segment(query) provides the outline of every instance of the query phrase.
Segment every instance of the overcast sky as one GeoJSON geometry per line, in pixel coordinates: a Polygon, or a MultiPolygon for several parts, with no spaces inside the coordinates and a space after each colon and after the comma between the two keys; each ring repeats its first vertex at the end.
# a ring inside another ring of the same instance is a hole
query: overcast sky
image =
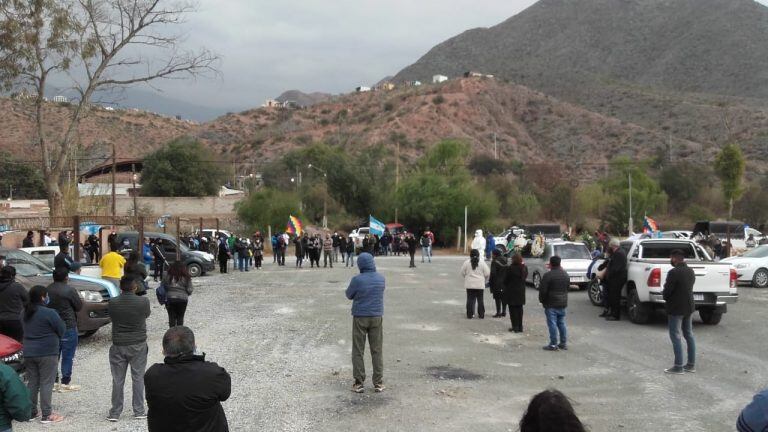
{"type": "Polygon", "coordinates": [[[188,18],[186,47],[204,46],[222,55],[221,78],[214,80],[199,80],[195,82],[162,84],[166,96],[198,104],[231,110],[260,106],[267,97],[276,97],[285,90],[320,91],[334,93],[347,92],[359,85],[372,84],[414,62],[436,44],[470,28],[494,26],[533,4],[535,0],[292,0],[199,0],[199,12],[188,18]]]}

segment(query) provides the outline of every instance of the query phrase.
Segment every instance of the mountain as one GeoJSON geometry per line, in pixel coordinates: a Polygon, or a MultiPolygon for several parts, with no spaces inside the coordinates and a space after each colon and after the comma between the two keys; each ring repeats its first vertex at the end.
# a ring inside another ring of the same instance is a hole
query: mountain
{"type": "Polygon", "coordinates": [[[323,102],[329,101],[334,96],[330,94],[318,92],[309,93],[305,93],[298,90],[290,90],[283,93],[275,99],[278,101],[283,102],[292,101],[297,103],[300,107],[308,107],[323,102]]]}
{"type": "Polygon", "coordinates": [[[436,46],[415,63],[395,75],[398,81],[417,79],[425,82],[436,73],[455,77],[469,70],[476,70],[522,83],[555,95],[583,82],[617,81],[683,92],[708,93],[741,97],[768,98],[768,8],[751,0],[541,0],[528,9],[492,28],[469,30],[436,46]]]}

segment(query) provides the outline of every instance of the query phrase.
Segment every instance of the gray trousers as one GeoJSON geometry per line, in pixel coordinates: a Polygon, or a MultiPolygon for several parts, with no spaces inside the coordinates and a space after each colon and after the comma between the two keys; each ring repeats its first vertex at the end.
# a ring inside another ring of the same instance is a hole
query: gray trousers
{"type": "Polygon", "coordinates": [[[52,414],[52,396],[54,384],[56,378],[58,365],[58,356],[48,356],[46,357],[34,357],[25,359],[25,364],[28,382],[27,387],[29,391],[32,404],[32,416],[35,417],[38,412],[38,396],[43,418],[52,414]]]}
{"type": "Polygon", "coordinates": [[[373,372],[373,384],[383,384],[383,317],[353,317],[353,344],[352,353],[353,375],[356,382],[361,384],[365,382],[366,374],[365,375],[364,355],[366,340],[367,337],[369,343],[372,360],[373,372]]]}
{"type": "Polygon", "coordinates": [[[132,389],[132,402],[134,415],[145,415],[144,376],[147,362],[148,348],[147,343],[135,344],[137,345],[121,346],[111,345],[109,353],[109,359],[113,383],[112,384],[112,405],[109,415],[110,418],[118,418],[122,412],[123,408],[124,394],[124,386],[128,365],[131,369],[132,389]]]}

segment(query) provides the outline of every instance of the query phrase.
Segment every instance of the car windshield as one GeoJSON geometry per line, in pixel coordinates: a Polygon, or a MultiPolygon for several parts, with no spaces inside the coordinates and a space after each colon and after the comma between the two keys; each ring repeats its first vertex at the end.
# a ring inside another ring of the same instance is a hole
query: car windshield
{"type": "Polygon", "coordinates": [[[768,246],[761,246],[759,247],[754,249],[747,252],[742,255],[743,257],[752,258],[764,258],[768,257],[768,246]]]}
{"type": "Polygon", "coordinates": [[[566,260],[580,259],[581,260],[590,260],[591,258],[588,248],[584,245],[574,244],[566,244],[562,245],[554,245],[554,254],[560,257],[561,259],[566,260]]]}
{"type": "Polygon", "coordinates": [[[16,250],[9,250],[4,252],[6,259],[7,265],[12,266],[16,269],[17,274],[26,277],[38,276],[36,275],[51,273],[52,269],[43,262],[29,254],[25,252],[16,250]]]}

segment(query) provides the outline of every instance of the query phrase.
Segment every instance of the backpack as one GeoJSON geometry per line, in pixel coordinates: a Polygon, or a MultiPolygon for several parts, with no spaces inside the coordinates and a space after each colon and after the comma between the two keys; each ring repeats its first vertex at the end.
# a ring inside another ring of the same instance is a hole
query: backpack
{"type": "Polygon", "coordinates": [[[157,289],[155,291],[159,304],[164,305],[166,304],[167,298],[167,294],[165,285],[161,282],[157,289]]]}

